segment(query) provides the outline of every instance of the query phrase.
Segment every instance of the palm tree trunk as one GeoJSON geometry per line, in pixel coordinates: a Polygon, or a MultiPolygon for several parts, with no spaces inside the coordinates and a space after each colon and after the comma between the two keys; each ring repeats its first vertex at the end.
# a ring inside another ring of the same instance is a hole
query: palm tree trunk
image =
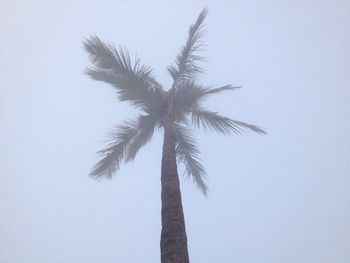
{"type": "Polygon", "coordinates": [[[160,246],[161,246],[161,263],[189,263],[189,260],[187,244],[187,240],[183,210],[181,198],[180,186],[177,168],[175,148],[175,136],[172,121],[167,121],[166,125],[164,125],[164,136],[161,173],[161,195],[162,209],[161,213],[162,219],[162,226],[160,246]]]}

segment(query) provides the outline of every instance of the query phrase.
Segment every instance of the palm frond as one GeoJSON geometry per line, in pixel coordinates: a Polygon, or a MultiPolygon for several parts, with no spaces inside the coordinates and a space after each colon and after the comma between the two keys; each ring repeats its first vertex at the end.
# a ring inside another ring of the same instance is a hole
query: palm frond
{"type": "Polygon", "coordinates": [[[138,131],[137,134],[129,145],[128,147],[125,161],[127,162],[134,159],[140,149],[149,142],[152,137],[158,120],[155,116],[149,115],[141,115],[138,120],[137,127],[138,131]]]}
{"type": "Polygon", "coordinates": [[[185,127],[177,124],[175,125],[176,145],[176,152],[178,161],[183,163],[185,166],[185,171],[188,177],[192,178],[193,181],[197,187],[201,190],[204,195],[207,195],[208,188],[206,184],[206,178],[207,174],[202,165],[198,156],[199,152],[196,145],[195,141],[190,131],[185,127]]]}
{"type": "Polygon", "coordinates": [[[260,134],[267,134],[267,132],[261,128],[255,125],[254,125],[247,123],[243,122],[234,120],[232,120],[233,123],[239,126],[250,130],[260,134]]]}
{"type": "Polygon", "coordinates": [[[117,126],[114,131],[111,132],[110,137],[111,135],[110,143],[106,147],[106,148],[97,152],[102,159],[95,165],[90,173],[91,176],[99,177],[104,176],[111,177],[120,167],[120,165],[125,155],[128,146],[132,140],[137,134],[137,121],[133,119],[126,122],[122,125],[117,126]]]}
{"type": "Polygon", "coordinates": [[[241,88],[240,86],[234,86],[230,84],[229,85],[221,86],[223,87],[213,88],[208,88],[204,94],[204,96],[207,95],[215,94],[220,93],[226,91],[231,91],[241,88]]]}
{"type": "Polygon", "coordinates": [[[209,88],[192,81],[181,84],[174,92],[174,102],[177,108],[182,111],[187,111],[189,110],[198,103],[208,89],[209,88]]]}
{"type": "Polygon", "coordinates": [[[134,159],[137,153],[140,149],[143,146],[150,140],[153,134],[155,125],[156,125],[158,120],[155,116],[147,115],[139,115],[138,117],[125,122],[124,124],[116,127],[114,131],[111,132],[109,142],[105,149],[98,152],[98,153],[102,158],[93,168],[89,175],[99,177],[104,176],[111,177],[120,167],[121,162],[124,160],[126,162],[134,159]]]}
{"type": "Polygon", "coordinates": [[[230,119],[231,118],[221,116],[217,112],[213,112],[199,107],[191,111],[192,115],[192,124],[198,127],[202,127],[204,128],[218,131],[224,134],[231,134],[232,132],[236,134],[243,133],[244,129],[248,129],[253,131],[257,133],[267,133],[257,126],[250,124],[230,119]]]}
{"type": "Polygon", "coordinates": [[[121,101],[129,101],[132,105],[146,109],[159,106],[165,99],[165,93],[160,85],[153,76],[151,67],[142,64],[139,58],[135,58],[133,63],[128,52],[124,49],[117,49],[110,44],[107,44],[101,41],[96,35],[83,42],[84,48],[89,55],[90,59],[94,66],[86,69],[86,74],[90,76],[92,79],[105,82],[111,84],[116,90],[121,101]]]}
{"type": "Polygon", "coordinates": [[[226,91],[231,91],[240,88],[239,86],[227,85],[221,87],[215,88],[204,86],[193,81],[183,82],[175,91],[174,96],[174,101],[177,106],[181,110],[188,111],[195,107],[198,107],[200,102],[204,99],[210,95],[217,94],[226,91]]]}
{"type": "Polygon", "coordinates": [[[179,53],[176,58],[175,64],[168,67],[168,71],[172,77],[174,81],[173,87],[175,87],[184,80],[192,79],[196,77],[203,70],[199,67],[198,62],[204,59],[195,53],[201,49],[203,44],[201,39],[203,32],[203,23],[205,18],[207,14],[207,10],[208,9],[204,8],[193,25],[190,26],[189,35],[186,43],[179,53]]]}

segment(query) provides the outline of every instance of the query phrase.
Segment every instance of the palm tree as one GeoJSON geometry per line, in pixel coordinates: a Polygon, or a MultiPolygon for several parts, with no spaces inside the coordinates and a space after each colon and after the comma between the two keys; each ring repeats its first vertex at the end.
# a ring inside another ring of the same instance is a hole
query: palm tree
{"type": "Polygon", "coordinates": [[[140,59],[131,60],[129,53],[124,49],[117,49],[112,45],[101,41],[97,36],[93,36],[83,42],[84,48],[89,55],[93,66],[86,70],[86,74],[95,80],[105,82],[113,86],[119,96],[120,101],[126,101],[141,111],[137,116],[116,127],[106,148],[98,152],[102,159],[92,168],[91,175],[98,178],[105,176],[110,177],[119,169],[122,161],[127,162],[134,159],[139,150],[149,142],[156,128],[164,129],[164,136],[161,166],[161,219],[162,226],[160,247],[161,247],[161,263],[189,263],[185,225],[177,166],[177,163],[183,163],[187,174],[204,195],[207,195],[206,173],[198,157],[199,151],[190,129],[191,125],[210,129],[225,134],[238,134],[245,130],[249,130],[259,133],[265,133],[262,129],[254,125],[224,117],[215,112],[206,109],[203,105],[203,100],[212,95],[227,91],[235,90],[240,87],[229,85],[215,88],[202,85],[196,81],[202,70],[198,64],[202,59],[198,54],[202,47],[202,33],[203,23],[207,14],[207,10],[203,9],[196,21],[190,28],[187,41],[177,56],[174,64],[167,68],[173,80],[172,87],[166,90],[157,82],[152,73],[152,68],[141,63],[140,59]]]}

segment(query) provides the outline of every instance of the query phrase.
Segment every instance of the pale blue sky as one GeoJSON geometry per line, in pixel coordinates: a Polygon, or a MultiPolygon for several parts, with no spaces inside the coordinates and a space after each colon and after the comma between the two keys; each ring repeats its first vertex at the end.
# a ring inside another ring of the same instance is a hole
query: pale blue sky
{"type": "Polygon", "coordinates": [[[249,133],[239,136],[226,137],[208,132],[196,132],[202,153],[202,159],[209,175],[209,196],[205,199],[189,181],[181,180],[191,262],[250,263],[262,262],[279,263],[350,263],[350,117],[350,73],[350,1],[339,1],[196,1],[19,1],[1,0],[0,5],[0,148],[0,263],[90,263],[101,262],[150,263],[159,262],[161,133],[157,134],[149,145],[142,150],[134,162],[124,166],[112,180],[97,182],[87,176],[90,169],[97,160],[95,152],[103,147],[105,136],[114,125],[136,113],[131,107],[117,101],[113,89],[104,84],[90,80],[82,71],[90,64],[82,48],[82,40],[94,33],[102,39],[128,48],[132,54],[138,54],[146,63],[154,66],[159,81],[167,87],[171,81],[165,69],[173,60],[186,38],[189,26],[204,6],[209,8],[205,38],[207,44],[204,83],[221,85],[231,83],[243,86],[240,90],[213,98],[208,103],[209,107],[235,119],[262,125],[270,135],[264,136],[249,133]]]}

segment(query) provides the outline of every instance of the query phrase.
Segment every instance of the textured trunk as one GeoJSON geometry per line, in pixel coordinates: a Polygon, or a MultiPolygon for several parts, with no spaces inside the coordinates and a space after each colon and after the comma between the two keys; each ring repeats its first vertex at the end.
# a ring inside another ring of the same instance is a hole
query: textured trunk
{"type": "Polygon", "coordinates": [[[161,194],[162,210],[161,212],[162,220],[161,243],[160,241],[161,251],[161,263],[189,263],[189,259],[187,245],[187,239],[185,229],[185,224],[181,196],[179,180],[176,161],[175,144],[175,136],[172,121],[168,120],[164,128],[164,137],[161,172],[161,194]]]}

